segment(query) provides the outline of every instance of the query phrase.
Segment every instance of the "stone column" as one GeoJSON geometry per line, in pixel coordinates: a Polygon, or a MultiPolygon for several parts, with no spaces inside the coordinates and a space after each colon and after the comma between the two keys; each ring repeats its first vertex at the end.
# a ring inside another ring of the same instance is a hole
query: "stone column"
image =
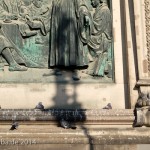
{"type": "Polygon", "coordinates": [[[138,93],[136,89],[135,88],[136,83],[138,76],[137,54],[136,39],[135,30],[134,15],[134,11],[133,0],[127,1],[129,0],[125,0],[125,20],[126,24],[125,29],[126,43],[127,59],[126,58],[127,62],[126,63],[128,67],[127,71],[128,75],[128,79],[129,95],[129,99],[131,108],[134,108],[138,97],[138,93]]]}
{"type": "Polygon", "coordinates": [[[136,38],[137,55],[138,61],[138,85],[141,86],[149,86],[150,84],[150,58],[149,54],[150,52],[149,48],[150,42],[149,38],[150,38],[149,32],[149,28],[150,24],[148,16],[150,15],[149,10],[150,12],[150,4],[149,0],[144,0],[138,1],[134,0],[134,6],[135,16],[135,20],[136,38]]]}

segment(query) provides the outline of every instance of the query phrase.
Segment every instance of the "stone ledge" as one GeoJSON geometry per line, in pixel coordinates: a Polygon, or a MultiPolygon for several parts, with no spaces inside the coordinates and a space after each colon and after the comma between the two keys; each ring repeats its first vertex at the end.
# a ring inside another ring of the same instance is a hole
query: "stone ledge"
{"type": "Polygon", "coordinates": [[[132,109],[124,109],[116,110],[118,109],[110,110],[106,110],[102,109],[98,110],[73,110],[57,109],[40,111],[38,110],[20,110],[14,109],[16,110],[8,109],[1,109],[0,112],[0,123],[6,124],[11,121],[12,123],[12,120],[21,121],[25,124],[28,122],[29,123],[33,123],[35,122],[42,123],[43,121],[44,125],[47,121],[48,125],[51,122],[56,122],[62,117],[69,121],[84,123],[91,124],[97,124],[106,125],[104,124],[111,125],[132,125],[135,119],[134,114],[132,109]]]}
{"type": "Polygon", "coordinates": [[[49,146],[57,149],[61,144],[63,147],[72,146],[79,147],[88,150],[84,147],[98,146],[99,149],[102,145],[123,145],[150,144],[150,132],[149,128],[144,127],[140,128],[132,128],[132,125],[135,118],[134,114],[132,109],[128,110],[84,110],[63,110],[65,109],[57,110],[47,110],[43,111],[33,110],[5,110],[0,109],[0,142],[6,142],[10,142],[9,146],[6,144],[0,145],[0,148],[10,147],[21,146],[21,142],[34,142],[31,144],[23,146],[37,149],[42,145],[43,147],[49,146]],[[74,121],[77,128],[76,130],[69,129],[65,129],[57,127],[56,123],[58,123],[58,119],[62,116],[69,120],[74,121]],[[19,122],[19,126],[18,130],[10,131],[11,123],[13,119],[19,122]],[[18,144],[14,145],[14,143],[15,142],[18,144]]]}
{"type": "Polygon", "coordinates": [[[43,126],[39,126],[39,125],[35,126],[29,125],[31,126],[21,125],[20,125],[18,130],[10,131],[9,130],[9,126],[5,125],[0,128],[0,137],[1,141],[6,141],[10,142],[14,140],[14,141],[18,142],[17,145],[21,145],[21,142],[26,140],[29,141],[34,141],[33,145],[40,144],[86,144],[99,145],[103,145],[108,144],[108,145],[139,144],[150,144],[150,130],[147,128],[101,128],[97,127],[87,128],[84,126],[78,126],[76,130],[66,129],[56,127],[52,127],[47,125],[43,126]]]}
{"type": "Polygon", "coordinates": [[[139,86],[137,87],[142,86],[150,86],[150,79],[141,79],[136,83],[136,86],[139,86]]]}

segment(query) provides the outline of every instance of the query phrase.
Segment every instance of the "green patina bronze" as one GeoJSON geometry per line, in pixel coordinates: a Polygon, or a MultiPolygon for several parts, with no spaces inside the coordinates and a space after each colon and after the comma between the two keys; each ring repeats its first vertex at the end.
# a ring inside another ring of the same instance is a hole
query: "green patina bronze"
{"type": "Polygon", "coordinates": [[[9,64],[9,71],[27,71],[28,68],[46,68],[51,70],[50,75],[57,75],[57,73],[66,70],[75,72],[73,79],[80,80],[80,76],[85,76],[88,78],[92,78],[95,80],[101,80],[109,79],[113,80],[113,48],[112,23],[111,0],[31,0],[1,0],[0,7],[0,35],[1,43],[0,41],[1,51],[1,64],[9,64]]]}

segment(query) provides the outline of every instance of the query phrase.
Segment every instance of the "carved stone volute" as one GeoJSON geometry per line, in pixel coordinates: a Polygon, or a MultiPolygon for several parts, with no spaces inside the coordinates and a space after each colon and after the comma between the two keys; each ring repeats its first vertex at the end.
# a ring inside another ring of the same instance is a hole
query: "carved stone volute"
{"type": "Polygon", "coordinates": [[[141,93],[140,94],[136,104],[135,111],[135,121],[134,126],[136,127],[140,127],[145,126],[150,127],[150,93],[147,94],[141,93]]]}

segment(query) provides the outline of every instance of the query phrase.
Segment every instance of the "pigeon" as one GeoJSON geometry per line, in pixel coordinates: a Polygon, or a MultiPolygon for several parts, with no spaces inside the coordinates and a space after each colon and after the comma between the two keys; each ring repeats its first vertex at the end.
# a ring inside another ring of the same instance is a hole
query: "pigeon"
{"type": "Polygon", "coordinates": [[[19,125],[18,122],[13,122],[11,127],[10,130],[16,130],[17,129],[19,125]]]}
{"type": "Polygon", "coordinates": [[[44,110],[44,106],[43,106],[42,102],[39,102],[37,106],[36,105],[35,109],[44,110]]]}
{"type": "Polygon", "coordinates": [[[102,108],[104,109],[112,109],[111,103],[109,103],[104,107],[102,108]]]}
{"type": "Polygon", "coordinates": [[[68,121],[66,121],[66,120],[62,118],[60,121],[60,126],[65,129],[70,129],[68,128],[75,129],[77,128],[75,126],[71,126],[73,125],[68,121]]]}

